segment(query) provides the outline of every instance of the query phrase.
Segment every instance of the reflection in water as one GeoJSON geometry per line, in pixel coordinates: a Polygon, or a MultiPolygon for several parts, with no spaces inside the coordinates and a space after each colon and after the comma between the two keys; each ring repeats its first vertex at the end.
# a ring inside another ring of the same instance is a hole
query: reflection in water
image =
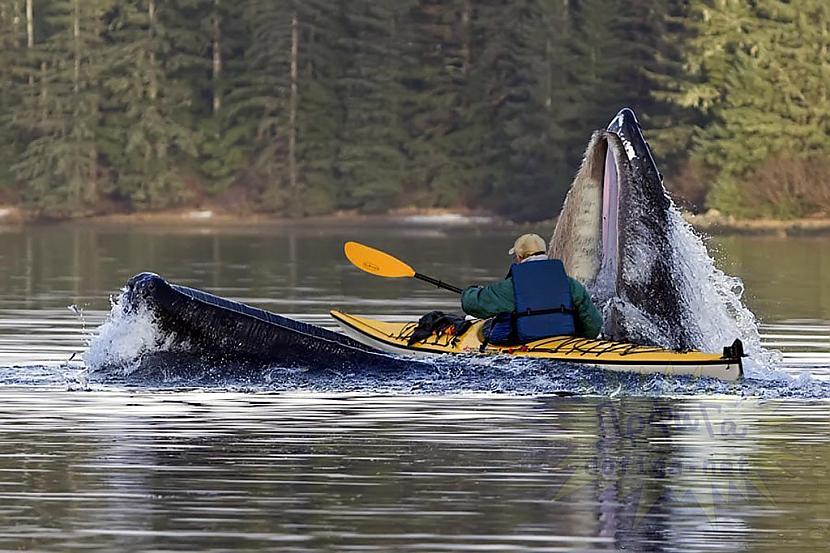
{"type": "Polygon", "coordinates": [[[0,408],[0,506],[0,549],[158,548],[215,551],[236,547],[304,551],[326,549],[442,551],[471,550],[675,550],[679,544],[694,550],[773,550],[782,544],[818,551],[830,537],[826,523],[828,484],[791,475],[813,471],[814,458],[781,458],[780,440],[830,461],[827,429],[809,425],[826,411],[823,405],[800,405],[797,412],[759,404],[737,410],[731,400],[559,399],[480,396],[443,397],[318,395],[236,395],[227,393],[129,394],[114,392],[83,394],[6,392],[0,408]],[[707,451],[719,461],[745,455],[745,471],[707,469],[707,451]],[[700,415],[702,405],[711,412],[712,427],[741,429],[726,436],[710,436],[700,415]],[[708,490],[742,490],[729,496],[708,490]],[[753,486],[766,486],[766,496],[753,486]]]}

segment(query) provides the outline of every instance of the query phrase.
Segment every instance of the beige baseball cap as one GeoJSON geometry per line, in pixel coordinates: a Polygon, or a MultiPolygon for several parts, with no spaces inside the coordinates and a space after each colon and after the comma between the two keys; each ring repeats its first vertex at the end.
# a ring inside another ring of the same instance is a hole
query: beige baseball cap
{"type": "Polygon", "coordinates": [[[513,246],[507,253],[511,255],[517,255],[521,257],[526,257],[532,254],[540,253],[546,253],[547,248],[545,240],[540,236],[536,234],[524,234],[517,238],[513,246]]]}

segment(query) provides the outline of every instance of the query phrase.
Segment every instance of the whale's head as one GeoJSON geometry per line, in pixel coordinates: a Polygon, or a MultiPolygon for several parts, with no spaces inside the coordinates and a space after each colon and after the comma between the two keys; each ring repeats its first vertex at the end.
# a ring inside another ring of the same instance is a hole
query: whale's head
{"type": "Polygon", "coordinates": [[[662,178],[633,110],[625,108],[614,117],[607,128],[593,133],[558,220],[548,254],[562,260],[569,275],[586,285],[597,303],[604,310],[604,334],[609,337],[682,349],[698,346],[686,315],[690,308],[677,280],[676,253],[672,245],[675,219],[679,220],[679,215],[664,188],[662,178]]]}

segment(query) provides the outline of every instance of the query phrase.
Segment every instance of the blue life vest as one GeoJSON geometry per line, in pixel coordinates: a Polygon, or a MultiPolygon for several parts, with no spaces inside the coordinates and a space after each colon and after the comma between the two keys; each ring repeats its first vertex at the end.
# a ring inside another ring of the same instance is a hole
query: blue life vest
{"type": "Polygon", "coordinates": [[[553,336],[575,335],[576,329],[569,279],[560,260],[538,260],[512,265],[508,276],[512,276],[514,292],[515,311],[511,313],[502,313],[496,316],[486,334],[487,340],[495,344],[522,343],[553,336]]]}

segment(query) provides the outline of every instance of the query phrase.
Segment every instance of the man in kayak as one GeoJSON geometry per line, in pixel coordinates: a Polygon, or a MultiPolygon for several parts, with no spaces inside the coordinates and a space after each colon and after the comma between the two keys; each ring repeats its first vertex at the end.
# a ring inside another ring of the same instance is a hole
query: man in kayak
{"type": "Polygon", "coordinates": [[[546,244],[543,238],[536,234],[526,234],[519,237],[508,253],[516,259],[504,281],[486,286],[472,286],[463,291],[461,300],[463,312],[478,318],[492,318],[484,324],[484,340],[494,344],[519,344],[547,337],[567,335],[596,339],[602,327],[602,318],[592,301],[590,295],[581,283],[567,276],[562,261],[548,258],[546,244]]]}

